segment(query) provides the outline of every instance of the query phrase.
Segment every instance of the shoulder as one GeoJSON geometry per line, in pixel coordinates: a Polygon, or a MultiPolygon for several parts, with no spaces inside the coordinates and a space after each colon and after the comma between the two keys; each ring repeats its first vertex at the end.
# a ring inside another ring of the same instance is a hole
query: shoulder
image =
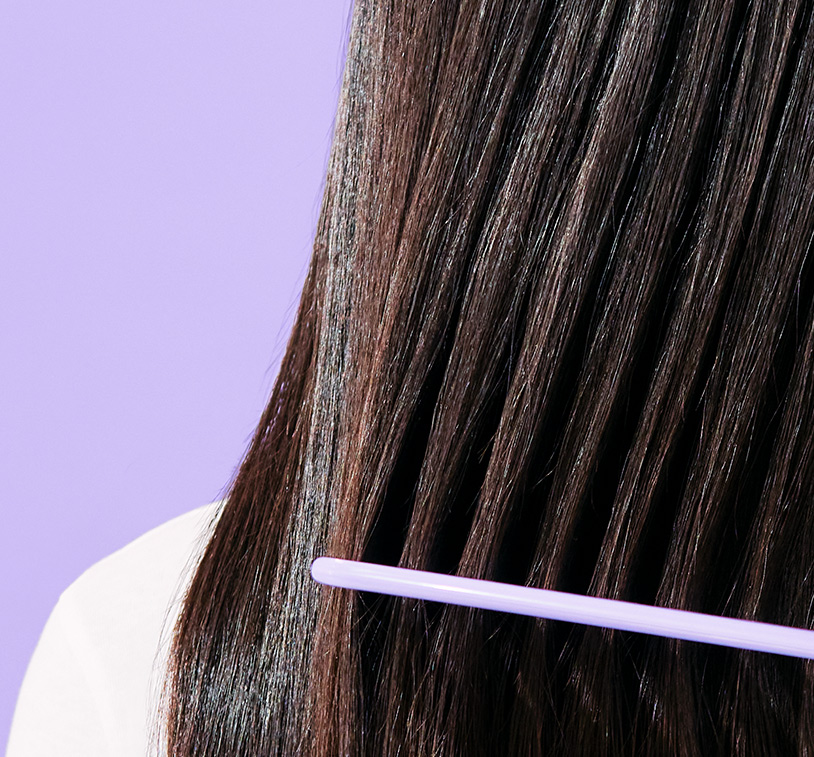
{"type": "Polygon", "coordinates": [[[163,600],[169,600],[180,591],[194,568],[210,534],[210,527],[219,515],[223,503],[219,501],[200,507],[176,517],[152,529],[90,567],[79,576],[60,596],[58,605],[67,605],[87,620],[92,618],[105,625],[114,619],[116,623],[142,623],[145,610],[151,614],[159,609],[163,600]]]}
{"type": "Polygon", "coordinates": [[[168,642],[187,586],[224,504],[221,500],[188,512],[163,523],[91,566],[63,591],[44,628],[29,665],[19,695],[9,743],[9,755],[47,754],[55,744],[75,743],[77,754],[145,754],[151,714],[155,709],[168,642]]]}
{"type": "Polygon", "coordinates": [[[209,536],[209,527],[221,510],[219,501],[187,512],[156,527],[90,567],[64,591],[58,602],[66,630],[70,633],[78,655],[88,662],[88,674],[96,679],[94,684],[99,691],[105,692],[111,710],[106,714],[124,737],[122,746],[135,743],[142,735],[146,711],[157,695],[158,676],[171,631],[181,606],[184,592],[209,536]]]}

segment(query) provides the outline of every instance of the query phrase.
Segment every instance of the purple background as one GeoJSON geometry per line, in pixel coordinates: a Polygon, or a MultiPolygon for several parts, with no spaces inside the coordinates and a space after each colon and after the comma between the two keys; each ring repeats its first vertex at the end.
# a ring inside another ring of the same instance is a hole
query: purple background
{"type": "Polygon", "coordinates": [[[0,472],[4,489],[0,555],[3,578],[0,599],[0,748],[5,745],[19,685],[43,626],[60,593],[89,566],[165,520],[219,498],[245,450],[269,395],[294,317],[316,227],[347,40],[351,0],[226,3],[7,0],[0,11],[0,472]]]}

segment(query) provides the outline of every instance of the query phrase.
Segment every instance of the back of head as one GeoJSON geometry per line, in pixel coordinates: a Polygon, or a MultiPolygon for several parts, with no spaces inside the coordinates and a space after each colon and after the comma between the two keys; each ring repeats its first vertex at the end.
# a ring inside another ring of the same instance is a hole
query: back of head
{"type": "Polygon", "coordinates": [[[814,316],[809,252],[814,232],[814,26],[812,4],[791,0],[433,0],[357,0],[320,219],[300,309],[276,386],[192,584],[177,628],[165,726],[172,755],[440,755],[555,754],[786,755],[814,751],[814,667],[800,660],[318,586],[308,575],[311,559],[323,554],[810,627],[814,553],[814,316]]]}

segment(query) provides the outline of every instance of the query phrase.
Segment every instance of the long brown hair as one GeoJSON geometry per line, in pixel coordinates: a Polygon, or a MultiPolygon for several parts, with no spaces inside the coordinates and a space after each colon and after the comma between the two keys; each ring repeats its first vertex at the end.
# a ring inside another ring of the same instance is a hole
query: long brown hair
{"type": "Polygon", "coordinates": [[[185,599],[174,637],[164,726],[171,755],[431,755],[814,754],[814,666],[789,658],[321,587],[308,575],[311,559],[326,554],[802,626],[814,624],[814,317],[810,252],[814,230],[814,25],[811,2],[799,0],[356,0],[321,214],[298,315],[273,393],[185,599]]]}

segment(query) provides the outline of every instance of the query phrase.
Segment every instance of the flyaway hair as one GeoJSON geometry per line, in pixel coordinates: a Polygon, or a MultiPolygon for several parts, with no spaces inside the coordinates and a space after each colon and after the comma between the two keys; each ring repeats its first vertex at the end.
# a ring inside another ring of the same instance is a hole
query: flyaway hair
{"type": "Polygon", "coordinates": [[[320,586],[308,574],[312,559],[326,555],[804,627],[814,627],[814,134],[814,6],[800,0],[356,0],[313,256],[279,377],[184,601],[173,642],[163,726],[172,757],[287,755],[453,756],[530,755],[814,755],[814,668],[809,661],[320,586]]]}

